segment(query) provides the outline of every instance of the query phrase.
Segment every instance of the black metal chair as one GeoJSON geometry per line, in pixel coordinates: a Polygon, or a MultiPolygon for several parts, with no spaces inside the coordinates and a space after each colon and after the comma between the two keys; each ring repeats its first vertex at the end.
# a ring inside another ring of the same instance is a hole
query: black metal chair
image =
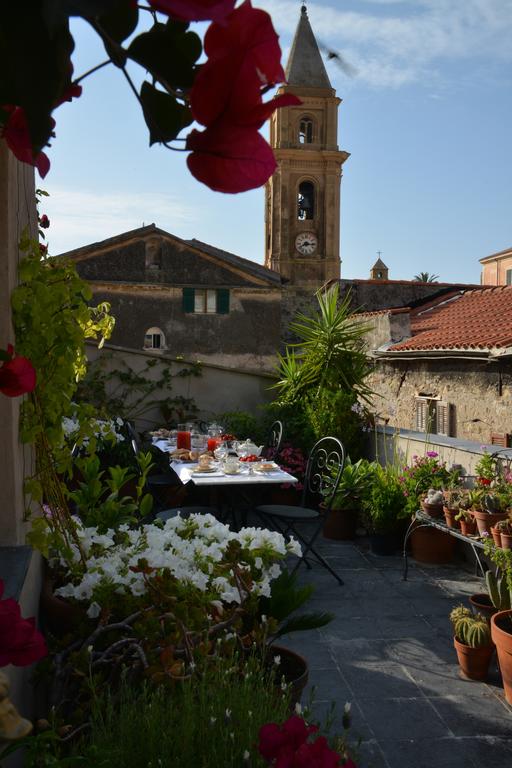
{"type": "Polygon", "coordinates": [[[270,427],[266,442],[262,452],[266,459],[272,459],[276,457],[279,451],[281,444],[283,432],[283,425],[281,421],[275,420],[270,427]]]}
{"type": "Polygon", "coordinates": [[[309,569],[311,566],[307,559],[310,554],[342,585],[343,581],[324,558],[318,552],[314,546],[324,522],[324,515],[328,513],[339,484],[345,461],[345,451],[341,442],[335,437],[325,437],[318,441],[312,449],[308,459],[304,480],[301,502],[299,506],[272,504],[259,505],[255,510],[259,517],[268,525],[286,536],[291,533],[303,544],[303,552],[292,572],[297,570],[303,562],[309,569]],[[298,529],[298,525],[307,522],[316,522],[309,535],[298,529]],[[319,503],[323,501],[323,510],[319,510],[319,503]]]}

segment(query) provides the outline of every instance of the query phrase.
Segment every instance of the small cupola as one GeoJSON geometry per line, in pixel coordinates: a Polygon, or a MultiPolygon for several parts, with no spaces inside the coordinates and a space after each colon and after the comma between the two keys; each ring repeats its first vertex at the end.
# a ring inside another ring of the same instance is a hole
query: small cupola
{"type": "Polygon", "coordinates": [[[388,274],[389,270],[380,257],[379,257],[371,269],[370,274],[370,279],[375,280],[389,280],[388,274]]]}

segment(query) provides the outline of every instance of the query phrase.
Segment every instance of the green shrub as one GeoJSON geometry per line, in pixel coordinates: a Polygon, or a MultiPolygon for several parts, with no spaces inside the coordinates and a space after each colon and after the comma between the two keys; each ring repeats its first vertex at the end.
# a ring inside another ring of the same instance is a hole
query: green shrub
{"type": "Polygon", "coordinates": [[[241,411],[235,411],[231,412],[227,412],[216,415],[214,419],[219,424],[224,427],[225,432],[236,436],[240,441],[249,438],[259,444],[263,443],[266,438],[266,432],[262,420],[247,412],[241,411]]]}
{"type": "Polygon", "coordinates": [[[363,504],[365,524],[369,532],[379,534],[393,533],[399,525],[399,521],[407,517],[406,501],[399,478],[394,470],[374,463],[374,475],[370,491],[363,504]]]}

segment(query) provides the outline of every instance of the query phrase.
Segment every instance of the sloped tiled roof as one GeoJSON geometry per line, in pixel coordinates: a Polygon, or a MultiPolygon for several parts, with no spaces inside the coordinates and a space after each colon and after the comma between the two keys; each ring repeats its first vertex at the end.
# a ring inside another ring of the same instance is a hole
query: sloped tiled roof
{"type": "Polygon", "coordinates": [[[412,337],[389,348],[388,352],[443,350],[471,350],[484,351],[512,347],[512,285],[487,289],[467,291],[439,299],[428,306],[422,305],[411,311],[411,327],[412,337]]]}

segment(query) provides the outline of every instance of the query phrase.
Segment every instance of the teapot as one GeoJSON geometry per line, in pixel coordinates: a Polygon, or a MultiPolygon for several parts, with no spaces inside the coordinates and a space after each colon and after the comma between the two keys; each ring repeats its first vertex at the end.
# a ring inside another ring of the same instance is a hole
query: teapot
{"type": "Polygon", "coordinates": [[[235,443],[234,447],[238,455],[242,458],[244,458],[251,455],[260,456],[264,446],[258,446],[249,439],[244,440],[246,441],[239,441],[235,443]]]}

